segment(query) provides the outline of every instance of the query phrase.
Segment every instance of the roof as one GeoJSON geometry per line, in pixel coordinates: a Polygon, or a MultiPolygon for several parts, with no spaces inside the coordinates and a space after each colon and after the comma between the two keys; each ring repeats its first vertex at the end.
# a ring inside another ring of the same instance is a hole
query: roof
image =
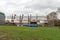
{"type": "Polygon", "coordinates": [[[4,13],[0,12],[0,14],[5,15],[4,13]]]}

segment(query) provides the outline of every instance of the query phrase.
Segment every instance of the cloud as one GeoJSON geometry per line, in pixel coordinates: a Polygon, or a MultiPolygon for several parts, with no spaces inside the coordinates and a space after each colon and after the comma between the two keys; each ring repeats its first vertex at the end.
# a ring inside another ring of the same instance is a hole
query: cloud
{"type": "Polygon", "coordinates": [[[25,7],[28,8],[30,8],[36,11],[38,11],[38,14],[41,15],[46,15],[51,12],[54,11],[56,11],[57,8],[60,7],[60,1],[58,0],[34,0],[31,2],[27,3],[25,7]]]}
{"type": "Polygon", "coordinates": [[[31,14],[35,15],[36,14],[43,15],[47,15],[48,13],[57,9],[57,7],[60,7],[60,0],[0,0],[0,11],[4,12],[6,15],[13,14],[11,13],[19,14],[23,13],[21,14],[31,14]]]}
{"type": "Polygon", "coordinates": [[[26,5],[27,8],[29,8],[39,9],[44,8],[42,9],[46,8],[50,8],[53,9],[59,7],[60,7],[60,1],[56,0],[33,0],[33,1],[27,4],[26,5]]]}

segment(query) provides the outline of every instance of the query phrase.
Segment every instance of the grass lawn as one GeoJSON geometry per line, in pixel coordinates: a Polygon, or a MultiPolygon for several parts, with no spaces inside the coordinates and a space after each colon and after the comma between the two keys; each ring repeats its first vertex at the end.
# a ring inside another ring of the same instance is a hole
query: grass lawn
{"type": "Polygon", "coordinates": [[[13,26],[0,26],[0,40],[60,40],[60,29],[57,27],[25,27],[19,26],[21,27],[13,26]]]}

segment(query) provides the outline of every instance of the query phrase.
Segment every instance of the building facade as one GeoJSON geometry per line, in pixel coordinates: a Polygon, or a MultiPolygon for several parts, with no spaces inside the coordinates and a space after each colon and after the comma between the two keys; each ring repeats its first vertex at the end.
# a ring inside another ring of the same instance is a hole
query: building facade
{"type": "Polygon", "coordinates": [[[5,22],[5,14],[1,12],[0,13],[0,24],[4,24],[5,22]]]}

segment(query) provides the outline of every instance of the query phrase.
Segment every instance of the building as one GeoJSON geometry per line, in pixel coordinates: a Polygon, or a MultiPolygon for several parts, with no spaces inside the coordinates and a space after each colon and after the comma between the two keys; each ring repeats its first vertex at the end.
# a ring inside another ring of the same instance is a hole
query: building
{"type": "MultiPolygon", "coordinates": [[[[29,25],[29,22],[32,26],[32,23],[34,27],[36,23],[37,26],[37,24],[40,25],[44,24],[43,25],[45,24],[43,23],[47,23],[47,19],[46,16],[39,16],[35,15],[37,16],[29,15],[24,16],[26,15],[22,16],[16,16],[14,20],[15,25],[16,24],[19,24],[20,23],[20,25],[25,25],[29,25]],[[21,19],[21,17],[22,17],[22,18],[21,19]],[[21,21],[21,20],[22,20],[22,21],[21,21]],[[22,24],[21,23],[22,22],[22,24]]],[[[7,18],[6,22],[12,23],[11,19],[9,19],[9,17],[7,17],[8,19],[7,18]]]]}
{"type": "Polygon", "coordinates": [[[0,24],[4,24],[5,22],[5,14],[1,12],[0,13],[0,24]]]}

